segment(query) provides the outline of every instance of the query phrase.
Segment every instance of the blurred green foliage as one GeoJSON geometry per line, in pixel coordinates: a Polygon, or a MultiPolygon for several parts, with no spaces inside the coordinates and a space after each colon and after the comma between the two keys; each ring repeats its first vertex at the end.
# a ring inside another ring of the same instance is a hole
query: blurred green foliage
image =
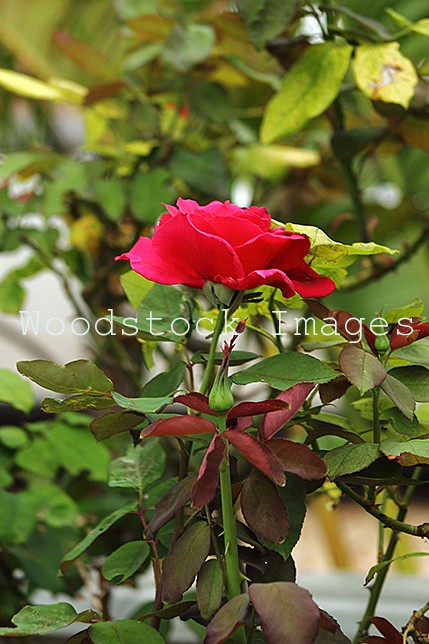
{"type": "MultiPolygon", "coordinates": [[[[429,307],[428,213],[429,209],[429,70],[426,0],[329,3],[267,0],[226,1],[170,0],[13,0],[0,0],[0,108],[3,116],[0,131],[0,249],[6,256],[23,247],[29,250],[25,262],[1,278],[0,311],[15,315],[24,305],[28,278],[47,270],[57,274],[78,315],[97,317],[111,308],[120,310],[126,300],[119,278],[124,268],[114,263],[114,257],[130,247],[140,234],[148,235],[164,207],[179,196],[203,202],[228,199],[265,206],[276,220],[321,228],[343,244],[370,240],[405,252],[406,262],[389,255],[359,258],[338,292],[329,297],[329,305],[370,317],[383,308],[401,307],[418,297],[429,307]],[[80,291],[77,298],[71,285],[77,279],[80,291]]],[[[79,577],[56,578],[59,561],[93,523],[128,499],[124,490],[106,493],[108,449],[88,441],[82,418],[71,414],[59,421],[0,428],[1,494],[4,517],[0,526],[0,540],[7,553],[0,569],[0,618],[4,623],[34,587],[73,591],[80,582],[79,577]],[[72,431],[79,433],[80,446],[66,441],[72,431]],[[12,580],[13,570],[24,570],[24,582],[12,580]]],[[[140,386],[142,365],[140,347],[94,336],[95,359],[125,382],[133,394],[140,386]]],[[[143,345],[146,364],[150,364],[155,347],[149,341],[143,345]]],[[[115,457],[122,451],[112,446],[115,457]]],[[[134,295],[139,304],[143,293],[134,295]]]]}

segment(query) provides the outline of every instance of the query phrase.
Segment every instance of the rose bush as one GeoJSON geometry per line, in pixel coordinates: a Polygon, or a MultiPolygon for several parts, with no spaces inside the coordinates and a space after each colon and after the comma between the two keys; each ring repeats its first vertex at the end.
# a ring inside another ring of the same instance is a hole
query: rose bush
{"type": "Polygon", "coordinates": [[[271,229],[271,218],[266,209],[257,207],[241,208],[229,202],[214,201],[202,207],[193,200],[178,199],[177,207],[166,205],[168,212],[161,217],[159,224],[155,226],[152,239],[141,237],[129,252],[116,258],[129,260],[133,269],[147,279],[163,284],[181,284],[201,289],[206,281],[221,283],[234,290],[248,290],[266,284],[280,289],[284,297],[288,298],[297,293],[304,297],[323,297],[330,294],[336,287],[333,281],[316,273],[304,260],[310,249],[310,241],[306,235],[290,232],[281,227],[271,229]]]}

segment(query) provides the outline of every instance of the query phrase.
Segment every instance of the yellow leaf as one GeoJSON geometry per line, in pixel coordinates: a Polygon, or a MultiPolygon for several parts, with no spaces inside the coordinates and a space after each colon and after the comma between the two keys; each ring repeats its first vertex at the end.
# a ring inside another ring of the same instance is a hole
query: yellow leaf
{"type": "Polygon", "coordinates": [[[138,156],[148,156],[153,149],[159,142],[155,139],[150,140],[138,140],[132,141],[125,143],[123,147],[125,151],[138,156]]]}
{"type": "Polygon", "coordinates": [[[371,99],[390,103],[401,104],[406,110],[412,98],[418,81],[417,74],[413,63],[401,53],[397,41],[383,44],[365,44],[357,47],[352,66],[357,85],[361,91],[371,99]]]}
{"type": "Polygon", "coordinates": [[[52,101],[59,101],[64,100],[60,90],[42,81],[20,73],[5,69],[0,69],[0,86],[13,93],[28,98],[52,101]]]}
{"type": "Polygon", "coordinates": [[[49,80],[49,85],[56,90],[62,95],[62,100],[66,102],[78,105],[81,105],[83,100],[87,93],[88,89],[82,85],[69,80],[63,79],[53,78],[49,80]]]}
{"type": "Polygon", "coordinates": [[[286,170],[290,167],[301,167],[299,168],[311,167],[320,164],[321,160],[320,154],[316,151],[298,147],[277,145],[251,145],[247,147],[238,147],[234,152],[234,161],[241,173],[247,173],[266,178],[279,178],[284,175],[286,170]]]}

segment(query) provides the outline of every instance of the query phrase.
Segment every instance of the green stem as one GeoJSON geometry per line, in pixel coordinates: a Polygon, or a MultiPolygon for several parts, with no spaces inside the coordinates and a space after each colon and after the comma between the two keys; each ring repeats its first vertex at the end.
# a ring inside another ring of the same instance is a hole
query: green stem
{"type": "MultiPolygon", "coordinates": [[[[234,515],[229,460],[227,452],[220,467],[220,486],[221,496],[225,551],[225,561],[227,584],[227,590],[228,598],[231,599],[241,593],[241,581],[239,565],[236,524],[234,515]]],[[[223,415],[218,417],[218,424],[219,434],[226,430],[226,416],[223,415]]]]}
{"type": "Polygon", "coordinates": [[[209,387],[212,376],[214,366],[215,358],[215,354],[218,343],[219,338],[221,334],[223,326],[224,318],[222,309],[219,309],[215,328],[213,334],[210,348],[208,357],[202,382],[200,389],[200,393],[205,394],[209,387]]]}
{"type": "MultiPolygon", "coordinates": [[[[379,387],[375,387],[372,391],[373,411],[373,440],[375,444],[379,444],[381,437],[380,425],[379,402],[380,392],[379,387]]],[[[375,503],[377,486],[372,486],[369,491],[368,498],[368,502],[372,505],[375,503]]]]}
{"type": "MultiPolygon", "coordinates": [[[[414,486],[409,486],[404,494],[403,505],[398,511],[396,520],[391,519],[397,526],[392,533],[387,547],[381,562],[389,562],[393,557],[399,538],[401,532],[407,532],[416,536],[424,536],[413,531],[404,530],[404,526],[418,530],[426,526],[427,535],[429,535],[429,524],[424,524],[421,526],[413,526],[403,523],[414,490],[414,486]]],[[[367,607],[355,638],[354,637],[353,644],[359,644],[367,633],[370,624],[369,619],[375,614],[377,605],[390,567],[390,562],[377,573],[376,579],[371,589],[367,607]]],[[[415,470],[413,477],[416,481],[420,475],[420,470],[415,470]]],[[[393,524],[387,527],[393,527],[393,524]]]]}
{"type": "MultiPolygon", "coordinates": [[[[399,510],[398,515],[396,519],[385,514],[376,507],[371,505],[368,500],[364,499],[343,483],[336,481],[336,485],[348,496],[358,504],[370,514],[376,518],[386,527],[398,532],[402,532],[414,536],[424,538],[429,538],[429,524],[428,522],[418,525],[414,525],[406,523],[402,520],[405,516],[407,508],[403,507],[399,510]]],[[[412,490],[414,486],[409,486],[407,491],[412,490]]],[[[404,503],[406,498],[404,495],[404,503]]]]}

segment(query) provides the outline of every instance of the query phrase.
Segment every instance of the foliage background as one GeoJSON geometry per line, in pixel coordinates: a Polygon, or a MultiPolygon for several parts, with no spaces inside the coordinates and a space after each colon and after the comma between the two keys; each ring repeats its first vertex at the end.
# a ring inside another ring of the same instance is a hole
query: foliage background
{"type": "MultiPolygon", "coordinates": [[[[56,275],[76,315],[95,317],[124,306],[125,298],[114,256],[130,247],[139,234],[147,234],[163,210],[161,202],[172,203],[179,195],[203,201],[234,198],[265,206],[275,219],[324,228],[329,236],[345,244],[367,237],[411,256],[392,271],[393,256],[362,260],[327,304],[370,318],[383,309],[405,306],[416,298],[429,307],[428,213],[429,209],[428,30],[427,19],[416,30],[387,9],[392,9],[412,22],[426,19],[426,2],[353,1],[325,5],[255,0],[234,3],[154,0],[56,0],[1,0],[0,56],[1,162],[0,169],[0,247],[6,262],[18,250],[27,247],[26,261],[1,277],[0,306],[3,315],[18,315],[35,276],[48,270],[56,275]],[[321,31],[357,47],[400,41],[401,52],[412,60],[420,79],[411,100],[374,100],[356,87],[356,78],[350,70],[339,80],[340,100],[321,83],[317,91],[298,98],[299,120],[287,130],[291,112],[274,117],[268,112],[285,76],[321,38],[321,31]],[[370,276],[368,284],[352,289],[354,283],[370,276]]],[[[107,447],[89,445],[84,476],[74,460],[82,457],[79,444],[69,444],[66,453],[52,449],[52,434],[86,422],[70,414],[48,426],[45,421],[18,426],[9,421],[0,431],[4,514],[0,532],[7,555],[2,564],[0,616],[4,624],[33,587],[75,590],[80,582],[78,574],[59,580],[55,573],[62,555],[96,516],[105,516],[127,492],[107,489],[107,447]],[[24,583],[10,582],[13,569],[25,570],[24,583]],[[39,561],[37,553],[49,550],[50,558],[39,561]],[[24,517],[15,526],[8,517],[24,517]]],[[[95,335],[90,339],[95,360],[115,379],[123,393],[133,394],[159,354],[153,344],[120,343],[95,335]]],[[[26,386],[15,384],[15,396],[2,398],[27,413],[33,404],[26,386]]],[[[125,540],[130,528],[124,524],[112,537],[125,540]]],[[[125,448],[120,439],[108,447],[115,456],[125,448]]]]}

